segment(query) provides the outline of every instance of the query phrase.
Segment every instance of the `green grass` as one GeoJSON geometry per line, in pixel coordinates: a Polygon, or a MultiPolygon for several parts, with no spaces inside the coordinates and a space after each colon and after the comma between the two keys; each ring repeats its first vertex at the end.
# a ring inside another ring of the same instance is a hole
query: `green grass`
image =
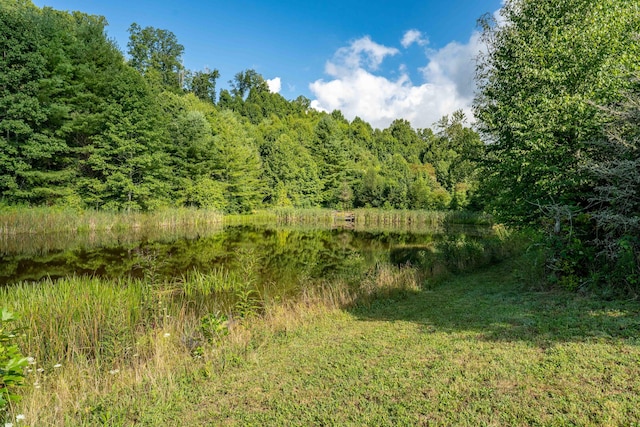
{"type": "MultiPolygon", "coordinates": [[[[357,295],[356,299],[341,299],[343,308],[314,309],[311,297],[248,323],[193,359],[183,352],[170,367],[147,377],[135,371],[121,373],[138,377],[85,397],[74,409],[66,409],[63,420],[66,425],[377,425],[456,425],[481,426],[633,425],[640,422],[640,304],[636,301],[608,301],[561,291],[538,292],[523,287],[517,271],[523,260],[514,260],[441,282],[429,290],[401,284],[414,279],[404,269],[376,276],[357,295]],[[375,286],[375,281],[385,282],[386,286],[375,286]]],[[[179,353],[179,339],[169,338],[167,344],[179,353]]],[[[45,391],[34,391],[35,398],[43,399],[45,391]]]]}
{"type": "MultiPolygon", "coordinates": [[[[456,278],[431,291],[422,291],[401,299],[378,299],[374,303],[330,315],[297,330],[265,348],[251,352],[239,362],[229,367],[211,366],[209,378],[193,378],[197,385],[176,388],[177,416],[191,425],[220,424],[241,425],[629,425],[640,420],[640,308],[636,302],[605,302],[561,292],[524,292],[513,279],[510,263],[483,272],[456,278]]],[[[143,412],[142,416],[159,417],[161,406],[172,402],[160,402],[143,412]]]]}

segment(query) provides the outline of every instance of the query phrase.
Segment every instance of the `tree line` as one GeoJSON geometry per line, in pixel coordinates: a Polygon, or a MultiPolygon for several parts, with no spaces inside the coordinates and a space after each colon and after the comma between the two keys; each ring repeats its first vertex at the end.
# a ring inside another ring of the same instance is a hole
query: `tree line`
{"type": "Polygon", "coordinates": [[[4,204],[56,205],[113,210],[150,210],[167,206],[190,206],[212,208],[227,212],[249,212],[258,208],[275,206],[348,208],[365,206],[407,209],[443,209],[468,207],[477,186],[476,166],[484,147],[478,134],[467,125],[463,113],[457,112],[441,120],[434,129],[413,129],[408,121],[397,119],[386,130],[374,129],[360,117],[348,122],[339,110],[329,114],[310,109],[310,101],[302,96],[292,101],[270,91],[264,78],[253,70],[240,71],[231,81],[231,89],[216,94],[217,70],[189,71],[182,66],[183,47],[171,31],[131,24],[127,59],[106,35],[104,17],[35,7],[29,0],[7,0],[0,8],[0,52],[0,191],[4,204]]]}

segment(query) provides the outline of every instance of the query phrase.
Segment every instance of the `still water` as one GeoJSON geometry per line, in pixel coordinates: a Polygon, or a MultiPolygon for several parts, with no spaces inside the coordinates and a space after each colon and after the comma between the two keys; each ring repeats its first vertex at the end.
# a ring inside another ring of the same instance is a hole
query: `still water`
{"type": "Polygon", "coordinates": [[[8,285],[22,281],[38,281],[47,278],[53,279],[75,275],[84,275],[115,278],[124,276],[139,277],[153,275],[155,279],[175,279],[194,271],[205,272],[218,268],[235,269],[247,263],[256,264],[262,280],[278,280],[292,274],[318,278],[340,273],[353,267],[354,260],[366,265],[389,261],[400,263],[410,260],[412,250],[430,249],[443,239],[462,234],[480,239],[487,231],[480,228],[469,229],[459,228],[412,230],[392,229],[363,231],[344,227],[295,227],[260,225],[237,225],[195,230],[174,230],[170,231],[152,230],[113,234],[22,235],[10,237],[0,241],[0,285],[8,285]]]}

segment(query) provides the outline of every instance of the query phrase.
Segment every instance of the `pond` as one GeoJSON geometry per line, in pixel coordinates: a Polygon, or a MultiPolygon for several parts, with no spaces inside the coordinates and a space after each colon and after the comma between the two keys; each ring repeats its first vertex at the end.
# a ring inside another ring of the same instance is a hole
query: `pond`
{"type": "Polygon", "coordinates": [[[240,225],[217,226],[212,228],[164,231],[160,230],[135,230],[125,233],[83,233],[9,236],[0,241],[0,285],[9,285],[22,281],[40,281],[47,278],[55,279],[75,275],[115,278],[128,276],[138,278],[152,276],[156,279],[178,279],[194,271],[205,273],[221,268],[232,270],[244,268],[249,263],[256,269],[261,281],[281,281],[289,277],[319,278],[350,271],[355,263],[361,266],[390,261],[397,264],[411,261],[416,252],[435,247],[442,240],[463,236],[478,240],[489,233],[489,228],[440,227],[436,229],[410,230],[399,228],[360,230],[349,225],[326,227],[304,227],[245,224],[240,225]]]}

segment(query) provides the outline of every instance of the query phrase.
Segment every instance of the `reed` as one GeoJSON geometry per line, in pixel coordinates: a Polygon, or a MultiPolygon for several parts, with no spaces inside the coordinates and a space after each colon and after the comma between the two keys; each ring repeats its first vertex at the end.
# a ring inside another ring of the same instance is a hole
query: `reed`
{"type": "Polygon", "coordinates": [[[54,282],[48,280],[38,284],[22,283],[9,287],[0,288],[0,299],[21,316],[20,326],[24,328],[25,334],[21,347],[25,353],[51,365],[77,359],[92,359],[100,362],[117,358],[126,353],[126,349],[134,345],[136,332],[144,315],[140,304],[143,298],[144,287],[140,281],[121,280],[117,281],[107,281],[82,277],[72,277],[54,282]]]}
{"type": "Polygon", "coordinates": [[[434,230],[447,224],[492,225],[491,216],[480,213],[449,211],[423,211],[368,209],[356,209],[349,211],[341,211],[319,208],[300,209],[284,208],[254,212],[248,215],[224,215],[216,211],[201,209],[179,208],[166,209],[150,212],[114,212],[89,210],[81,211],[68,208],[38,207],[14,207],[0,206],[0,236],[4,247],[20,240],[14,237],[24,234],[40,234],[46,242],[48,236],[57,236],[52,240],[65,240],[72,234],[82,235],[87,240],[98,240],[112,236],[120,241],[125,232],[129,235],[161,230],[162,231],[214,226],[252,224],[275,224],[297,226],[309,225],[331,227],[346,226],[362,230],[396,228],[400,227],[409,231],[427,228],[434,230]]]}
{"type": "Polygon", "coordinates": [[[304,209],[284,208],[258,213],[252,217],[269,221],[287,225],[306,224],[344,225],[345,222],[353,224],[354,228],[361,229],[387,227],[422,228],[426,227],[432,229],[448,224],[485,225],[492,225],[492,219],[488,214],[460,211],[436,211],[414,210],[391,210],[367,208],[355,209],[348,211],[339,211],[327,209],[304,209]]]}
{"type": "Polygon", "coordinates": [[[150,212],[114,212],[89,210],[81,211],[68,208],[36,207],[9,207],[1,206],[0,211],[0,236],[7,236],[23,234],[44,234],[49,233],[110,232],[126,230],[161,228],[165,230],[187,226],[196,226],[206,224],[221,224],[223,215],[218,212],[210,210],[182,208],[167,209],[150,212]]]}

